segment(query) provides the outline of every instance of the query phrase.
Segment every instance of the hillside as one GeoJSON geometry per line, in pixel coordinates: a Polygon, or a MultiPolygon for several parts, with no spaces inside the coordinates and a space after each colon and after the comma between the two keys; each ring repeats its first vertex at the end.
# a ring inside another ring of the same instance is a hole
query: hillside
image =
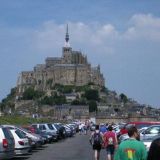
{"type": "MultiPolygon", "coordinates": [[[[38,116],[47,117],[49,116],[54,118],[56,110],[57,110],[55,106],[67,106],[69,111],[63,113],[65,117],[67,115],[72,111],[77,112],[76,106],[85,106],[83,107],[79,107],[78,110],[87,110],[87,105],[89,113],[96,112],[100,116],[122,116],[124,117],[130,115],[146,116],[148,115],[152,116],[156,114],[158,117],[159,113],[155,108],[155,110],[151,107],[141,105],[135,101],[129,98],[123,93],[119,95],[114,91],[110,91],[105,87],[100,87],[92,83],[82,86],[74,86],[69,85],[65,86],[63,85],[57,84],[53,87],[42,92],[43,91],[36,90],[32,87],[27,88],[24,92],[22,96],[17,99],[16,88],[11,89],[10,93],[0,104],[2,113],[8,115],[24,115],[28,117],[40,117],[38,116]]],[[[83,114],[86,115],[86,113],[83,114]]]]}

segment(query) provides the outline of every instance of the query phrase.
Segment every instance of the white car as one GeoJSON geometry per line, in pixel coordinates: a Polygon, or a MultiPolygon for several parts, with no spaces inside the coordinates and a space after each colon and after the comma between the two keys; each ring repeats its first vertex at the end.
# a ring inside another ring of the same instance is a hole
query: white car
{"type": "Polygon", "coordinates": [[[18,155],[27,154],[29,151],[30,147],[28,138],[25,138],[27,137],[23,134],[22,133],[19,129],[10,129],[11,132],[14,138],[15,142],[15,154],[18,155]]]}
{"type": "Polygon", "coordinates": [[[12,125],[2,125],[10,129],[19,129],[23,135],[24,134],[27,138],[31,139],[31,145],[30,143],[31,147],[37,147],[42,146],[40,145],[44,142],[43,141],[41,137],[41,136],[38,135],[33,133],[29,133],[26,129],[12,125]]]}
{"type": "Polygon", "coordinates": [[[15,143],[13,136],[8,128],[0,126],[0,158],[1,160],[13,158],[15,155],[14,149],[15,143]]]}
{"type": "Polygon", "coordinates": [[[145,139],[149,139],[147,138],[153,137],[160,134],[160,125],[153,125],[149,127],[140,133],[140,138],[144,140],[145,139]]]}
{"type": "Polygon", "coordinates": [[[147,150],[148,152],[149,150],[149,149],[151,145],[151,144],[153,141],[154,140],[158,138],[160,138],[160,135],[156,135],[156,136],[145,138],[147,139],[143,139],[141,140],[144,144],[147,150]]]}

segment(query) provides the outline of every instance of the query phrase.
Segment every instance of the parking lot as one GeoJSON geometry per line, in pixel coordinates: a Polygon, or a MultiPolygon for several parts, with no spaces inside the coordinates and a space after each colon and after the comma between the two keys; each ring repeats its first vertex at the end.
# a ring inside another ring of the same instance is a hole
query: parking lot
{"type": "MultiPolygon", "coordinates": [[[[39,148],[32,151],[29,155],[21,156],[14,158],[13,160],[53,160],[93,160],[93,153],[91,145],[89,143],[89,135],[79,135],[78,132],[75,136],[64,140],[58,141],[60,142],[55,142],[51,144],[47,144],[39,148]]],[[[101,153],[102,159],[105,159],[105,152],[103,149],[101,153]]]]}
{"type": "MultiPolygon", "coordinates": [[[[32,124],[29,126],[22,126],[22,127],[14,125],[0,125],[0,141],[2,151],[0,155],[0,160],[3,159],[22,160],[53,160],[51,159],[60,160],[94,160],[94,153],[91,146],[89,142],[89,137],[90,139],[91,132],[95,130],[95,124],[90,124],[86,127],[83,123],[72,122],[72,123],[63,124],[59,123],[48,123],[32,124]],[[87,128],[89,129],[87,134],[87,128]]],[[[159,137],[159,131],[160,125],[157,124],[159,122],[154,122],[157,125],[153,125],[153,122],[140,122],[136,122],[137,128],[139,126],[148,125],[148,127],[143,128],[139,129],[139,133],[141,141],[143,142],[146,147],[147,151],[148,151],[152,142],[155,138],[159,137]]],[[[128,138],[128,134],[126,134],[127,129],[126,129],[120,125],[116,124],[113,127],[115,132],[118,136],[119,144],[123,141],[128,138]]],[[[101,155],[100,159],[106,159],[106,153],[105,149],[101,149],[101,155]]],[[[101,124],[100,127],[101,132],[108,127],[104,124],[101,124]]],[[[129,125],[134,122],[131,122],[126,125],[129,125]]],[[[121,125],[124,126],[124,124],[121,125]]]]}

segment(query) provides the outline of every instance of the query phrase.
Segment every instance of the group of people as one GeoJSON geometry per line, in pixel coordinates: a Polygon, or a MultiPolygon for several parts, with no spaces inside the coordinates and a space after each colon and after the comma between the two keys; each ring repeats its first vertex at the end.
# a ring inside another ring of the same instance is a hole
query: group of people
{"type": "Polygon", "coordinates": [[[86,122],[81,122],[79,125],[79,133],[82,134],[83,134],[83,133],[87,135],[87,132],[89,128],[89,124],[87,120],[86,122]]]}
{"type": "Polygon", "coordinates": [[[160,158],[160,138],[157,139],[153,141],[150,147],[148,154],[145,146],[140,140],[140,136],[138,131],[136,127],[135,126],[131,126],[131,127],[127,129],[127,131],[129,138],[118,145],[117,135],[114,131],[112,126],[110,124],[107,129],[106,129],[102,127],[99,128],[99,125],[96,125],[96,129],[95,131],[91,133],[90,142],[92,146],[93,147],[95,160],[99,160],[100,158],[100,152],[102,148],[106,149],[106,159],[109,160],[159,160],[160,158]]]}
{"type": "Polygon", "coordinates": [[[105,126],[103,126],[100,128],[99,129],[99,125],[96,125],[95,131],[93,132],[92,133],[90,138],[90,142],[93,147],[94,152],[95,150],[94,157],[95,155],[95,160],[99,160],[100,156],[100,152],[102,148],[105,148],[107,153],[107,160],[112,160],[113,158],[114,153],[116,146],[117,148],[118,143],[117,136],[115,132],[113,132],[113,129],[111,125],[106,129],[105,126]]]}

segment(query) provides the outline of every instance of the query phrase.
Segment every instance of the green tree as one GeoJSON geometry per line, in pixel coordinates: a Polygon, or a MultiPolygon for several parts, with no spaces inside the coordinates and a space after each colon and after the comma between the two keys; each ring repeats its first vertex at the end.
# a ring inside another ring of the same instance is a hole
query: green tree
{"type": "Polygon", "coordinates": [[[74,86],[67,85],[63,87],[63,89],[62,93],[72,93],[74,88],[74,86]]]}
{"type": "Polygon", "coordinates": [[[5,104],[4,103],[0,103],[0,110],[3,112],[5,108],[5,104]]]}
{"type": "Polygon", "coordinates": [[[51,97],[46,96],[43,98],[42,99],[40,102],[41,104],[52,105],[54,104],[54,99],[51,95],[51,97]]]}
{"type": "Polygon", "coordinates": [[[55,84],[53,88],[54,89],[58,91],[58,92],[62,92],[64,87],[63,85],[59,84],[55,84]]]}
{"type": "Polygon", "coordinates": [[[92,100],[99,101],[99,95],[98,90],[92,89],[88,90],[86,90],[85,93],[84,97],[85,96],[87,100],[92,100]]]}
{"type": "Polygon", "coordinates": [[[78,99],[76,99],[71,102],[71,105],[86,105],[87,103],[86,104],[86,99],[82,98],[78,99]]]}
{"type": "Polygon", "coordinates": [[[125,104],[128,100],[127,96],[125,94],[121,93],[120,96],[119,96],[121,101],[125,104]]]}
{"type": "Polygon", "coordinates": [[[16,94],[16,92],[17,88],[15,87],[11,89],[9,94],[8,94],[6,98],[2,99],[2,102],[0,104],[1,111],[4,111],[6,107],[12,108],[11,109],[13,112],[14,108],[14,101],[16,94]]]}
{"type": "Polygon", "coordinates": [[[97,110],[97,105],[96,101],[92,100],[90,101],[89,102],[89,112],[97,112],[98,108],[97,110]]]}
{"type": "Polygon", "coordinates": [[[48,79],[46,82],[47,85],[51,88],[53,81],[53,79],[48,79]]]}
{"type": "Polygon", "coordinates": [[[24,91],[22,99],[25,100],[30,100],[37,99],[43,96],[45,94],[41,91],[36,91],[32,88],[30,88],[32,87],[28,88],[24,91]]]}
{"type": "Polygon", "coordinates": [[[57,96],[59,95],[54,95],[53,99],[54,97],[54,103],[58,105],[65,104],[66,102],[66,97],[63,95],[61,95],[57,96]]]}
{"type": "Polygon", "coordinates": [[[80,105],[80,101],[77,99],[76,99],[72,101],[71,104],[72,105],[80,105]]]}

